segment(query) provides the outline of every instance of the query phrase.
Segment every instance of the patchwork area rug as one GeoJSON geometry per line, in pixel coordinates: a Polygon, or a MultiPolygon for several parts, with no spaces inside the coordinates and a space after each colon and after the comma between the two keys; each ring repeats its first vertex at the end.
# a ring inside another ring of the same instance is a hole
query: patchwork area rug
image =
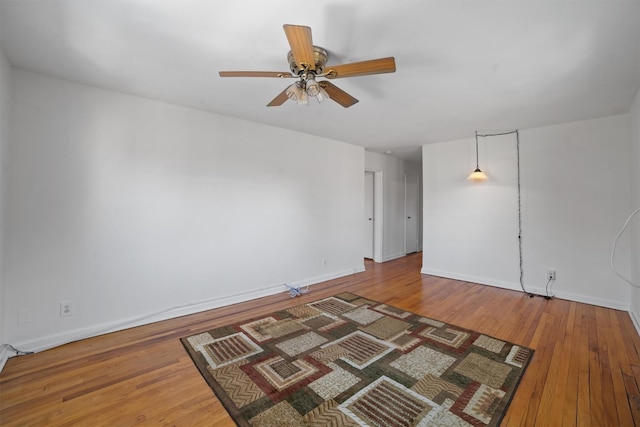
{"type": "Polygon", "coordinates": [[[343,293],[335,296],[184,338],[182,342],[203,376],[238,426],[382,426],[498,426],[532,355],[533,350],[367,299],[351,293],[343,293]]]}

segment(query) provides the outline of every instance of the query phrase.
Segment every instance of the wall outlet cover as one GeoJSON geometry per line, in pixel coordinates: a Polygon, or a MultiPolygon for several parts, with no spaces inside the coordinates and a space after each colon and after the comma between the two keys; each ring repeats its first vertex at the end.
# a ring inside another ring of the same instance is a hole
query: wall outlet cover
{"type": "Polygon", "coordinates": [[[73,301],[63,301],[65,302],[60,302],[60,317],[65,317],[74,315],[73,314],[73,301]]]}

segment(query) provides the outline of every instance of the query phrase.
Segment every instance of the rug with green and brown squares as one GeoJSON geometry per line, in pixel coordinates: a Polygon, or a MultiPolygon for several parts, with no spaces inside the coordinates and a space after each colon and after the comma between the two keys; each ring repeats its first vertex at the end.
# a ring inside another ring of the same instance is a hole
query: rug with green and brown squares
{"type": "Polygon", "coordinates": [[[407,426],[495,426],[499,424],[533,354],[531,349],[406,311],[350,293],[337,295],[181,339],[183,344],[202,375],[238,426],[293,426],[407,426]]]}

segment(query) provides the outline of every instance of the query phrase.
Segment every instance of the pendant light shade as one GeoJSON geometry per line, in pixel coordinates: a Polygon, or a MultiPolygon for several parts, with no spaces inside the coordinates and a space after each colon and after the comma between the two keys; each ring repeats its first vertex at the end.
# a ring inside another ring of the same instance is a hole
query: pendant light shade
{"type": "Polygon", "coordinates": [[[488,180],[488,176],[478,168],[477,168],[466,178],[470,181],[476,182],[480,182],[488,180]]]}
{"type": "Polygon", "coordinates": [[[476,130],[475,134],[476,144],[476,169],[468,176],[467,180],[475,182],[482,182],[488,180],[488,176],[483,172],[481,170],[479,167],[478,160],[478,134],[476,130]]]}

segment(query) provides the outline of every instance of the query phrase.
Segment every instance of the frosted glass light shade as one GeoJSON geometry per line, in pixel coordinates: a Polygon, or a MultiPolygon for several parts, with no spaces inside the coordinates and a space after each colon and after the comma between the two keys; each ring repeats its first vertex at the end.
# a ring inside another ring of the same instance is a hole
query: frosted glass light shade
{"type": "Polygon", "coordinates": [[[309,78],[306,83],[306,90],[308,95],[312,97],[317,97],[320,92],[320,87],[318,83],[312,78],[309,78]]]}
{"type": "Polygon", "coordinates": [[[482,182],[488,180],[488,176],[478,168],[477,168],[468,176],[467,180],[475,182],[482,182]]]}
{"type": "Polygon", "coordinates": [[[297,104],[302,105],[308,105],[309,97],[309,96],[305,90],[302,90],[299,95],[298,99],[297,100],[297,104]]]}
{"type": "Polygon", "coordinates": [[[307,105],[309,97],[305,89],[301,86],[301,82],[296,82],[288,87],[285,92],[288,97],[293,101],[300,105],[307,105]]]}
{"type": "Polygon", "coordinates": [[[330,98],[328,93],[326,92],[324,88],[320,87],[320,89],[318,94],[316,97],[319,103],[325,101],[323,100],[328,99],[330,98]]]}
{"type": "Polygon", "coordinates": [[[286,89],[286,95],[292,100],[297,102],[303,90],[299,85],[297,81],[286,89]]]}

